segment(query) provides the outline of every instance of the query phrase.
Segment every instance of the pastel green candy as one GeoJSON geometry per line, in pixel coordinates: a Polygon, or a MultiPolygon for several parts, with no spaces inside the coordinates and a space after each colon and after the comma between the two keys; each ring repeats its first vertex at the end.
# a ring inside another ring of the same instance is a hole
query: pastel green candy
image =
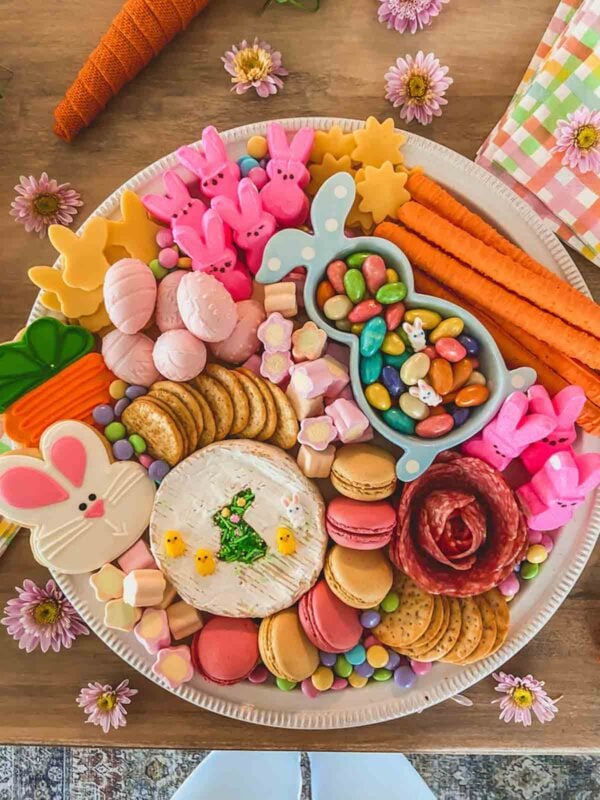
{"type": "Polygon", "coordinates": [[[367,321],[360,335],[360,345],[359,343],[360,354],[364,357],[370,357],[380,349],[385,337],[387,330],[386,322],[383,317],[374,317],[367,321]]]}
{"type": "Polygon", "coordinates": [[[383,366],[384,358],[379,350],[369,357],[361,357],[359,361],[359,373],[362,384],[367,386],[379,380],[383,366]]]}
{"type": "Polygon", "coordinates": [[[383,354],[383,362],[384,366],[392,366],[396,368],[396,369],[400,369],[412,354],[412,350],[410,350],[398,355],[383,354]]]}
{"type": "Polygon", "coordinates": [[[345,259],[347,265],[351,268],[361,268],[363,263],[368,256],[373,254],[367,252],[355,252],[345,259]]]}
{"type": "Polygon", "coordinates": [[[535,578],[539,572],[539,564],[523,561],[521,567],[519,574],[523,579],[528,580],[535,578]]]}
{"type": "Polygon", "coordinates": [[[157,280],[160,280],[165,277],[169,270],[162,267],[159,262],[157,258],[149,262],[149,267],[157,280]]]}
{"type": "Polygon", "coordinates": [[[126,436],[126,428],[121,422],[115,421],[108,424],[104,429],[104,435],[109,442],[113,443],[122,439],[126,436]]]}
{"type": "Polygon", "coordinates": [[[388,305],[402,301],[406,297],[407,289],[404,283],[400,281],[397,282],[385,284],[379,288],[375,296],[377,301],[384,305],[388,305]]]}
{"type": "Polygon", "coordinates": [[[407,333],[403,329],[400,325],[394,332],[401,338],[410,354],[414,352],[407,333]]]}
{"type": "Polygon", "coordinates": [[[338,677],[347,678],[349,677],[353,670],[352,664],[346,659],[344,655],[339,655],[336,660],[335,664],[333,668],[335,673],[338,677]]]}
{"type": "Polygon", "coordinates": [[[380,605],[381,609],[385,612],[390,613],[396,611],[399,605],[400,601],[399,595],[396,592],[392,591],[383,599],[380,605]]]}
{"type": "Polygon", "coordinates": [[[137,434],[133,434],[129,436],[129,441],[133,448],[136,454],[142,454],[146,451],[147,447],[145,440],[141,436],[137,434]]]}
{"type": "Polygon", "coordinates": [[[276,680],[276,684],[279,689],[283,691],[290,691],[296,688],[297,684],[296,682],[290,681],[283,678],[277,677],[276,680]]]}
{"type": "Polygon", "coordinates": [[[366,290],[366,283],[362,273],[359,269],[352,268],[348,270],[344,275],[343,280],[344,288],[349,299],[355,304],[359,303],[364,298],[366,290]]]}
{"type": "Polygon", "coordinates": [[[393,675],[392,671],[386,668],[379,668],[374,671],[372,678],[376,681],[382,682],[391,679],[392,675],[393,675]]]}
{"type": "Polygon", "coordinates": [[[414,433],[415,429],[415,422],[409,417],[399,408],[393,407],[382,413],[382,418],[390,427],[399,432],[410,435],[414,433]]]}

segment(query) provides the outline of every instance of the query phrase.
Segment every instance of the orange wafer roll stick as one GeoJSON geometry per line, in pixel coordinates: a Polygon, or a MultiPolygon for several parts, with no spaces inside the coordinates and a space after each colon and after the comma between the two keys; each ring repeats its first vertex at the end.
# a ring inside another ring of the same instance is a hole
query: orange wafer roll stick
{"type": "Polygon", "coordinates": [[[69,142],[84,128],[90,124],[110,100],[154,58],[177,33],[185,29],[191,21],[207,4],[209,0],[127,0],[96,48],[91,54],[63,99],[54,111],[55,123],[53,132],[69,142]]]}

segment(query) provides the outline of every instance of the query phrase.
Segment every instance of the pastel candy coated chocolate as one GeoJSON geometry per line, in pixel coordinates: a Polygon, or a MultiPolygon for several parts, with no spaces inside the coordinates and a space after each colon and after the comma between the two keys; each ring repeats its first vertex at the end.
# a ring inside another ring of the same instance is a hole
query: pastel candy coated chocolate
{"type": "Polygon", "coordinates": [[[114,263],[108,270],[104,278],[103,293],[106,310],[111,321],[118,329],[127,334],[133,334],[143,329],[152,317],[157,297],[157,286],[156,279],[147,265],[138,259],[125,258],[114,263]]]}
{"type": "Polygon", "coordinates": [[[454,400],[455,404],[459,407],[467,407],[467,408],[479,406],[487,400],[489,396],[489,389],[485,386],[473,384],[473,385],[466,386],[459,390],[454,400]]]}
{"type": "Polygon", "coordinates": [[[168,380],[180,382],[188,381],[195,377],[203,371],[207,357],[206,345],[186,329],[166,331],[159,336],[154,345],[153,355],[156,368],[168,380]]]}
{"type": "Polygon", "coordinates": [[[403,317],[405,308],[403,302],[399,302],[385,306],[384,317],[388,331],[392,331],[399,327],[403,317]]]}
{"type": "MultiPolygon", "coordinates": [[[[433,387],[439,394],[444,395],[448,393],[453,389],[454,379],[454,374],[450,362],[443,358],[435,358],[431,363],[427,378],[433,387]]],[[[461,363],[466,363],[471,366],[469,362],[462,361],[461,363]]]]}
{"type": "Polygon", "coordinates": [[[335,292],[339,294],[343,294],[345,290],[344,281],[344,277],[348,269],[348,268],[345,262],[340,260],[335,260],[329,264],[326,271],[327,277],[335,292]]]}
{"type": "Polygon", "coordinates": [[[401,380],[408,386],[416,385],[418,381],[426,376],[430,367],[430,359],[423,352],[414,354],[401,366],[400,373],[401,380]]]}
{"type": "Polygon", "coordinates": [[[191,658],[190,648],[186,645],[181,645],[176,647],[166,647],[158,651],[157,658],[152,667],[152,671],[166,682],[172,690],[193,678],[194,670],[191,658]]]}
{"type": "Polygon", "coordinates": [[[419,421],[428,417],[430,413],[428,406],[419,398],[414,396],[408,392],[404,392],[399,399],[399,407],[406,415],[412,419],[419,421]]]}
{"type": "Polygon", "coordinates": [[[237,307],[232,297],[225,287],[214,277],[202,272],[195,271],[184,275],[177,288],[177,302],[180,313],[186,327],[198,338],[206,342],[220,342],[228,338],[235,328],[237,321],[237,307]]]}
{"type": "Polygon", "coordinates": [[[367,287],[370,293],[374,295],[382,286],[386,284],[386,266],[382,257],[378,255],[369,255],[364,260],[362,264],[362,273],[365,279],[367,287]]]}
{"type": "Polygon", "coordinates": [[[171,636],[167,619],[167,614],[165,610],[154,608],[146,608],[144,611],[140,620],[134,628],[134,633],[136,637],[150,654],[156,654],[161,648],[168,647],[171,643],[171,636]]]}
{"type": "Polygon", "coordinates": [[[372,297],[357,304],[348,314],[348,320],[352,323],[359,323],[366,322],[372,318],[377,316],[382,310],[383,306],[374,299],[372,297]]]}
{"type": "Polygon", "coordinates": [[[448,337],[442,337],[435,342],[435,349],[438,355],[443,358],[452,363],[456,363],[467,357],[467,352],[464,346],[456,338],[448,337]]]}
{"type": "Polygon", "coordinates": [[[123,601],[131,606],[140,607],[152,606],[161,603],[166,586],[166,579],[160,570],[154,569],[137,569],[128,573],[123,582],[123,601]]]}
{"type": "Polygon", "coordinates": [[[364,385],[368,385],[378,380],[382,374],[383,364],[383,358],[381,353],[378,351],[371,356],[367,357],[361,357],[359,361],[359,372],[361,381],[364,385]]]}
{"type": "Polygon", "coordinates": [[[360,335],[360,354],[364,357],[368,357],[373,355],[381,348],[387,331],[387,327],[384,319],[380,317],[375,317],[368,320],[360,335]]]}
{"type": "Polygon", "coordinates": [[[463,331],[464,327],[464,323],[459,317],[450,317],[441,321],[431,332],[429,336],[429,340],[431,344],[436,344],[439,339],[445,337],[458,337],[463,331]]]}
{"type": "Polygon", "coordinates": [[[437,327],[442,320],[441,314],[428,309],[415,308],[407,310],[404,318],[406,322],[413,324],[418,316],[421,320],[422,328],[425,330],[431,330],[437,327]]]}
{"type": "Polygon", "coordinates": [[[445,413],[440,415],[430,416],[416,424],[415,431],[418,435],[424,438],[437,438],[449,432],[454,426],[454,418],[449,414],[445,413]]]}
{"type": "Polygon", "coordinates": [[[361,271],[357,269],[350,269],[345,274],[343,280],[344,289],[348,297],[354,305],[359,302],[365,297],[366,287],[365,279],[361,271]]]}
{"type": "Polygon", "coordinates": [[[240,301],[236,304],[237,314],[237,322],[230,336],[221,342],[210,343],[210,350],[220,360],[230,364],[240,365],[258,351],[260,345],[257,334],[258,327],[264,322],[266,316],[262,304],[255,300],[249,299],[240,301]]]}
{"type": "Polygon", "coordinates": [[[117,329],[106,334],[102,341],[102,356],[106,365],[115,376],[130,384],[149,386],[161,377],[154,364],[153,355],[154,342],[147,336],[141,333],[127,334],[117,329]]]}
{"type": "Polygon", "coordinates": [[[158,289],[155,316],[156,323],[160,331],[164,332],[168,330],[181,329],[185,327],[184,323],[179,312],[177,301],[177,291],[180,283],[186,273],[181,270],[177,270],[165,276],[158,284],[158,289]]]}

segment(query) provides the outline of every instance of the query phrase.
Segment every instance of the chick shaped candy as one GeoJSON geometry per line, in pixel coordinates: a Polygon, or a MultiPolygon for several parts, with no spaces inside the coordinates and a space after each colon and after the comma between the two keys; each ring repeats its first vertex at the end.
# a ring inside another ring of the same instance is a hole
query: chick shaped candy
{"type": "Polygon", "coordinates": [[[204,577],[212,575],[214,573],[216,566],[213,554],[208,550],[200,547],[196,552],[195,557],[196,569],[198,574],[204,577]]]}
{"type": "Polygon", "coordinates": [[[278,551],[283,555],[293,555],[296,551],[296,542],[293,531],[286,527],[282,526],[277,528],[277,543],[278,551]]]}
{"type": "Polygon", "coordinates": [[[166,556],[170,558],[178,558],[184,555],[186,551],[186,545],[180,532],[173,530],[169,530],[165,533],[164,540],[164,544],[166,556]]]}

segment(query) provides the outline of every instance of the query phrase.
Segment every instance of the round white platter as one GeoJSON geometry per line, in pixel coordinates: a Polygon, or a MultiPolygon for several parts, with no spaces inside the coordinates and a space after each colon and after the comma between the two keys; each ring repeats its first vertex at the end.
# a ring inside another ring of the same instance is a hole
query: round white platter
{"type": "MultiPolygon", "coordinates": [[[[531,640],[556,611],[578,578],[591,553],[600,531],[600,501],[592,496],[577,512],[574,518],[557,536],[554,549],[537,578],[523,587],[511,604],[511,625],[505,645],[490,658],[466,667],[437,664],[409,690],[398,689],[393,682],[370,684],[363,689],[324,694],[313,700],[307,699],[301,691],[283,692],[272,685],[253,685],[247,682],[222,688],[199,677],[175,690],[174,694],[202,708],[251,723],[299,729],[334,729],[378,723],[420,711],[460,693],[498,668],[531,640]]],[[[559,241],[524,202],[483,169],[447,148],[409,132],[403,150],[407,165],[422,165],[428,174],[485,217],[533,257],[589,296],[589,292],[577,268],[559,241]]],[[[103,605],[95,600],[86,575],[72,576],[55,574],[56,580],[90,628],[118,655],[147,678],[168,689],[151,671],[153,659],[131,634],[107,629],[103,623],[103,605]]],[[[114,192],[92,215],[117,218],[120,196],[126,188],[141,193],[162,191],[160,176],[166,168],[175,169],[184,177],[191,178],[172,153],[143,170],[114,192]]],[[[227,131],[222,134],[231,156],[237,158],[245,153],[245,143],[251,135],[266,133],[265,121],[227,131]]],[[[306,124],[325,130],[338,123],[347,132],[363,125],[359,120],[308,117],[280,120],[288,130],[295,130],[306,124]]],[[[582,433],[576,445],[578,451],[597,449],[597,439],[582,433]]],[[[37,301],[32,310],[30,320],[48,312],[37,301]]]]}

